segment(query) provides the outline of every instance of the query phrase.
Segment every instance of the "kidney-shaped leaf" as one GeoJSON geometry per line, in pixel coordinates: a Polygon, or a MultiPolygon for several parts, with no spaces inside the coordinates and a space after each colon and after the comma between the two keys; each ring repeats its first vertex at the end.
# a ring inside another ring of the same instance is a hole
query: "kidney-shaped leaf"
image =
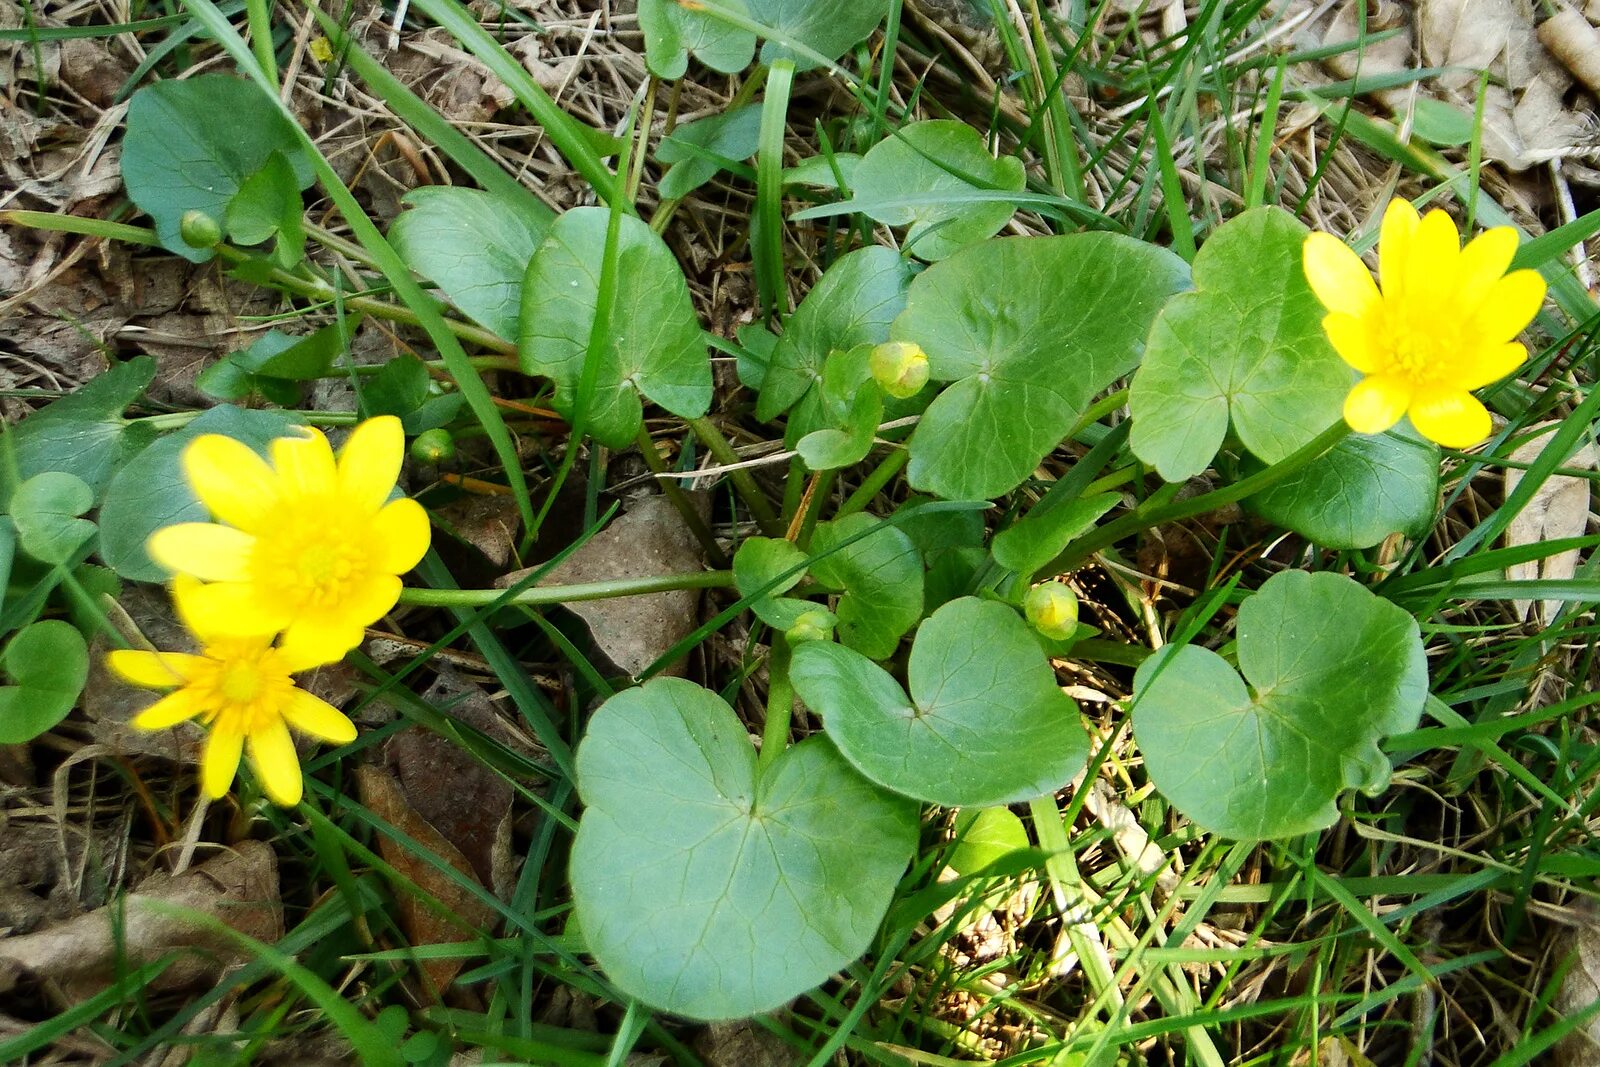
{"type": "Polygon", "coordinates": [[[909,226],[905,241],[912,254],[929,261],[942,259],[966,246],[995,235],[1016,211],[1013,202],[961,199],[979,190],[1023,191],[1025,184],[1024,166],[1016,156],[992,156],[986,148],[980,133],[966,122],[957,120],[931,120],[909,124],[868,151],[854,174],[854,193],[862,211],[875,220],[893,226],[909,226]]]}
{"type": "Polygon", "coordinates": [[[933,380],[954,382],[929,406],[911,439],[908,477],[914,487],[948,499],[986,499],[1004,494],[1025,480],[1044,456],[1055,448],[1095,395],[1138,364],[1150,323],[1165,300],[1188,285],[1188,269],[1181,259],[1165,249],[1108,232],[1049,237],[1003,239],[972,246],[929,268],[912,283],[905,310],[892,323],[892,338],[919,343],[928,355],[933,380]]]}
{"type": "Polygon", "coordinates": [[[858,513],[818,525],[813,536],[811,576],[823,588],[841,593],[837,606],[841,641],[873,659],[883,659],[893,655],[902,636],[919,620],[923,609],[923,573],[919,551],[904,532],[869,515],[858,513]]]}
{"type": "Polygon", "coordinates": [[[181,238],[180,223],[185,212],[202,211],[221,226],[231,203],[245,181],[262,170],[276,151],[290,166],[296,191],[310,185],[315,174],[294,130],[263,91],[250,82],[225,74],[208,74],[186,79],[163,80],[140,89],[130,100],[121,160],[122,175],[130,199],[153,220],[162,247],[195,263],[212,259],[212,249],[192,247],[181,238]]]}
{"type": "MultiPolygon", "coordinates": [[[[592,394],[588,400],[586,429],[595,440],[616,448],[632,443],[642,425],[641,394],[674,414],[687,417],[703,416],[709,407],[712,385],[710,364],[684,276],[667,245],[638,217],[622,216],[618,238],[616,296],[604,329],[599,365],[592,369],[592,394]]],[[[575,415],[591,333],[595,323],[610,212],[603,208],[576,208],[558,217],[533,257],[524,279],[519,346],[522,365],[528,373],[550,377],[556,384],[554,407],[569,420],[575,415]]]]}
{"type": "MultiPolygon", "coordinates": [[[[691,51],[706,66],[723,73],[737,73],[749,65],[754,56],[755,36],[749,30],[674,0],[638,0],[638,22],[645,39],[647,64],[652,74],[665,79],[677,79],[685,73],[691,51]]],[[[744,0],[714,0],[718,6],[738,15],[749,15],[744,0]]]]}
{"type": "MultiPolygon", "coordinates": [[[[791,49],[790,44],[800,44],[832,61],[873,32],[889,11],[889,0],[748,0],[749,12],[753,20],[770,31],[770,38],[762,49],[761,61],[769,66],[777,60],[786,58],[794,60],[798,69],[803,70],[816,66],[816,61],[791,49]]],[[[711,0],[720,5],[723,0],[711,0]]]]}
{"type": "Polygon", "coordinates": [[[1286,527],[1329,549],[1355,549],[1373,547],[1395,532],[1418,537],[1431,526],[1438,502],[1439,452],[1434,444],[1393,431],[1376,435],[1352,434],[1310,465],[1245,501],[1246,506],[1271,522],[1286,527]]]}
{"type": "Polygon", "coordinates": [[[88,485],[72,474],[52,471],[39,474],[23,482],[11,499],[9,507],[20,545],[33,558],[49,564],[63,564],[95,533],[94,523],[80,517],[93,506],[94,496],[88,485]]]}
{"type": "Polygon", "coordinates": [[[508,341],[517,339],[522,285],[530,260],[547,230],[546,221],[489,192],[467,188],[438,186],[415,189],[403,198],[408,207],[392,224],[388,238],[407,265],[433,282],[467,316],[508,341]]]}
{"type": "Polygon", "coordinates": [[[1074,702],[1062,692],[1039,645],[1020,616],[1004,605],[967,596],[942,606],[918,629],[907,668],[910,697],[885,670],[851,649],[827,642],[809,642],[796,647],[790,674],[798,694],[823,717],[826,730],[845,757],[867,777],[893,791],[941,806],[989,806],[1021,802],[1055,791],[1083,767],[1089,746],[1074,702]]]}
{"type": "Polygon", "coordinates": [[[1325,311],[1305,280],[1300,254],[1308,229],[1282,209],[1267,207],[1246,212],[1219,228],[1196,256],[1193,266],[1196,291],[1168,302],[1151,330],[1148,349],[1130,387],[1131,448],[1168,481],[1182,481],[1205,470],[1223,443],[1230,420],[1244,446],[1268,464],[1282,459],[1337,421],[1352,375],[1328,343],[1321,324],[1325,311]]]}
{"type": "Polygon", "coordinates": [[[1427,696],[1427,668],[1418,626],[1410,614],[1341,574],[1289,571],[1274,576],[1240,607],[1237,620],[1239,674],[1216,653],[1196,646],[1169,646],[1140,666],[1135,679],[1134,730],[1153,784],[1182,812],[1206,830],[1240,840],[1286,837],[1322,829],[1337,821],[1336,796],[1349,787],[1376,793],[1387,783],[1392,767],[1378,745],[1381,737],[1415,728],[1427,696]]]}
{"type": "Polygon", "coordinates": [[[683,679],[658,679],[609,699],[594,716],[576,756],[577,781],[585,807],[572,852],[571,876],[577,919],[590,949],[619,988],[658,1009],[704,1019],[739,1018],[771,1009],[823,981],[865,952],[917,842],[916,806],[884,792],[857,774],[822,736],[799,743],[760,773],[744,727],[721,698],[683,679]]]}
{"type": "Polygon", "coordinates": [[[69,623],[57,619],[35,622],[17,633],[6,647],[3,659],[5,670],[14,684],[0,687],[0,744],[22,744],[49,730],[70,712],[87,679],[89,663],[87,647],[82,635],[69,623]]]}

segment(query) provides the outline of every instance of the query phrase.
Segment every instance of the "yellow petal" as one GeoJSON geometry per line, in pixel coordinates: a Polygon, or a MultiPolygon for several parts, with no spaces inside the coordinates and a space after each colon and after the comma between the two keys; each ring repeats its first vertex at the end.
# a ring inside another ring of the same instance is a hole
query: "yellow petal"
{"type": "Polygon", "coordinates": [[[380,569],[392,574],[399,574],[410,570],[420,562],[429,547],[431,532],[426,510],[412,498],[402,498],[384,505],[374,518],[371,532],[376,544],[374,548],[380,569]]]}
{"type": "Polygon", "coordinates": [[[182,689],[164,697],[135,716],[130,722],[135,728],[146,730],[158,730],[165,729],[190,719],[204,710],[203,702],[198,693],[190,689],[182,689]]]}
{"type": "Polygon", "coordinates": [[[269,799],[281,806],[294,806],[301,800],[303,785],[299,759],[287,727],[282,718],[272,718],[268,724],[251,732],[249,742],[252,764],[269,799]]]}
{"type": "Polygon", "coordinates": [[[348,648],[341,648],[338,652],[330,654],[328,650],[302,646],[293,648],[281,645],[277,650],[279,664],[286,673],[295,674],[340,661],[348,648]]]}
{"type": "Polygon", "coordinates": [[[382,507],[395,486],[400,472],[404,454],[404,435],[400,420],[393,416],[379,416],[365,421],[356,427],[341,450],[338,462],[338,478],[341,497],[354,506],[373,513],[382,507]]]}
{"type": "Polygon", "coordinates": [[[1412,424],[1421,435],[1447,448],[1464,449],[1484,441],[1492,431],[1492,420],[1483,405],[1469,393],[1459,389],[1439,388],[1420,393],[1413,399],[1408,411],[1412,424]]]}
{"type": "Polygon", "coordinates": [[[1531,322],[1542,305],[1546,291],[1546,285],[1541,275],[1532,270],[1519,270],[1500,278],[1491,285],[1478,307],[1475,324],[1484,343],[1500,343],[1512,340],[1531,322]]]}
{"type": "Polygon", "coordinates": [[[138,650],[114,650],[107,655],[107,667],[128,684],[150,688],[168,688],[182,685],[193,676],[194,669],[203,662],[201,657],[187,654],[154,652],[138,650]]]}
{"type": "Polygon", "coordinates": [[[198,437],[183,450],[183,466],[191,487],[217,520],[248,531],[256,530],[277,503],[277,480],[265,460],[241,441],[221,435],[209,434],[198,437]]]}
{"type": "Polygon", "coordinates": [[[206,794],[214,799],[223,798],[231,785],[236,774],[243,743],[243,734],[235,728],[220,726],[211,730],[207,737],[202,757],[202,785],[206,794]]]}
{"type": "Polygon", "coordinates": [[[286,661],[293,663],[324,664],[340,661],[347,652],[359,645],[365,636],[364,624],[353,623],[346,617],[342,615],[335,617],[302,617],[294,619],[285,629],[279,651],[286,661]]]}
{"type": "Polygon", "coordinates": [[[1393,426],[1404,415],[1411,396],[1411,390],[1405,383],[1395,378],[1381,375],[1374,375],[1362,379],[1353,387],[1344,404],[1344,416],[1348,424],[1357,432],[1371,434],[1383,432],[1393,426]]]}
{"type": "Polygon", "coordinates": [[[1303,268],[1307,279],[1316,296],[1329,311],[1348,316],[1359,317],[1369,312],[1378,300],[1379,293],[1370,273],[1358,255],[1339,239],[1327,233],[1313,232],[1305,240],[1302,251],[1303,268]]]}
{"type": "Polygon", "coordinates": [[[1437,308],[1445,294],[1453,294],[1460,282],[1459,273],[1460,237],[1454,221],[1444,210],[1434,209],[1424,214],[1412,237],[1404,271],[1405,297],[1407,301],[1437,308]]]}
{"type": "Polygon", "coordinates": [[[1470,306],[1475,305],[1488,291],[1491,286],[1505,274],[1516,252],[1519,242],[1517,231],[1511,227],[1498,227],[1483,232],[1466,244],[1460,255],[1459,266],[1462,302],[1470,306]]]}
{"type": "Polygon", "coordinates": [[[300,435],[278,438],[271,442],[270,449],[274,467],[278,476],[280,493],[287,498],[314,496],[324,497],[331,496],[337,485],[335,461],[326,437],[314,428],[300,427],[300,435]]]}
{"type": "Polygon", "coordinates": [[[1372,350],[1371,339],[1372,332],[1367,321],[1347,314],[1333,313],[1323,318],[1323,327],[1333,348],[1344,361],[1356,370],[1364,374],[1370,374],[1378,369],[1380,361],[1372,350]]]}
{"type": "Polygon", "coordinates": [[[331,705],[317,697],[300,689],[294,689],[286,700],[281,710],[290,727],[332,744],[347,744],[355,740],[358,731],[350,719],[331,705]]]}
{"type": "Polygon", "coordinates": [[[213,523],[181,523],[159,528],[149,539],[146,550],[158,564],[175,573],[191,575],[204,581],[237,582],[248,580],[250,555],[256,544],[255,537],[238,529],[213,523]]]}
{"type": "Polygon", "coordinates": [[[252,585],[245,583],[201,583],[187,576],[182,576],[173,583],[173,600],[181,621],[205,643],[221,637],[269,636],[284,628],[289,619],[285,613],[259,601],[252,585]]]}
{"type": "Polygon", "coordinates": [[[1484,346],[1475,354],[1475,358],[1463,370],[1459,379],[1453,383],[1465,390],[1476,389],[1500,380],[1517,370],[1527,359],[1527,349],[1519,342],[1484,346]]]}
{"type": "Polygon", "coordinates": [[[1415,208],[1404,198],[1396,198],[1388,205],[1381,224],[1379,247],[1379,276],[1383,291],[1387,297],[1397,294],[1402,290],[1406,263],[1410,257],[1412,241],[1420,221],[1415,208]]]}

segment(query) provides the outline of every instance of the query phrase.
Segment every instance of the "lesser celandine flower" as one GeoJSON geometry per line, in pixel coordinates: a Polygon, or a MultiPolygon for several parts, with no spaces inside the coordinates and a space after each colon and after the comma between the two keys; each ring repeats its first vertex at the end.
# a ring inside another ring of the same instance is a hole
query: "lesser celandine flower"
{"type": "Polygon", "coordinates": [[[1069,637],[1076,631],[1079,614],[1078,598],[1064,582],[1056,580],[1043,583],[1032,588],[1024,600],[1024,611],[1029,623],[1044,636],[1057,640],[1063,640],[1069,637]]]}
{"type": "Polygon", "coordinates": [[[897,399],[907,399],[915,395],[926,385],[930,375],[929,361],[923,349],[913,342],[890,341],[876,345],[869,355],[869,367],[874,378],[882,389],[890,396],[897,399]]]}
{"type": "Polygon", "coordinates": [[[233,780],[245,746],[267,797],[281,805],[295,805],[302,796],[302,775],[289,727],[334,744],[346,744],[356,738],[356,728],[346,716],[313,694],[297,688],[291,676],[331,660],[291,649],[273,647],[271,636],[226,636],[213,631],[194,611],[201,583],[181,575],[174,584],[174,597],[180,616],[202,642],[200,654],[119,650],[109,653],[108,666],[127,682],[141,687],[174,690],[132,720],[135,727],[157,731],[197,717],[208,729],[202,756],[202,785],[212,798],[223,797],[233,780]]]}
{"type": "Polygon", "coordinates": [[[1312,232],[1303,245],[1304,270],[1312,288],[1329,313],[1322,322],[1334,349],[1363,377],[1350,392],[1344,406],[1345,420],[1359,433],[1382,433],[1408,414],[1418,433],[1446,447],[1464,448],[1484,440],[1493,429],[1488,411],[1468,392],[1506,377],[1527,359],[1526,349],[1514,339],[1532,321],[1545,295],[1545,281],[1534,270],[1507,272],[1519,240],[1510,227],[1487,230],[1462,248],[1454,221],[1440,209],[1421,217],[1406,200],[1395,199],[1382,220],[1379,247],[1380,289],[1356,253],[1332,235],[1312,232]]]}
{"type": "Polygon", "coordinates": [[[403,460],[404,440],[399,419],[386,415],[358,425],[336,459],[327,439],[315,429],[271,442],[270,465],[243,443],[218,434],[198,437],[184,450],[183,465],[191,486],[217,522],[177,524],[160,529],[149,539],[149,552],[162,566],[204,582],[190,593],[188,611],[202,629],[222,636],[266,638],[283,631],[282,647],[295,662],[334,661],[361,642],[366,626],[383,617],[396,603],[402,587],[399,575],[416,566],[428,548],[430,532],[425,509],[408,497],[389,501],[403,460]]]}

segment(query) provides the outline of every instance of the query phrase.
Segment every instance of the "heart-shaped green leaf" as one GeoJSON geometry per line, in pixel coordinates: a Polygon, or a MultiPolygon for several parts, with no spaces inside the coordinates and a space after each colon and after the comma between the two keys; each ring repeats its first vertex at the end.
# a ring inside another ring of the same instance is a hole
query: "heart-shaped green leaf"
{"type": "Polygon", "coordinates": [[[86,643],[76,628],[61,620],[47,620],[32,624],[17,633],[6,647],[3,657],[4,667],[13,684],[0,688],[0,744],[22,744],[52,728],[70,712],[87,679],[89,663],[86,643]]]}
{"type": "Polygon", "coordinates": [[[528,265],[547,230],[547,221],[489,192],[467,188],[438,186],[415,189],[403,198],[408,207],[392,224],[388,238],[407,265],[424,277],[431,279],[461,312],[504,339],[517,340],[522,287],[528,265]]]}
{"type": "Polygon", "coordinates": [[[819,605],[782,595],[801,581],[805,574],[806,555],[792,542],[780,538],[750,537],[741,544],[733,559],[733,572],[736,586],[742,598],[752,596],[774,581],[781,580],[779,584],[753,600],[751,609],[755,615],[768,625],[778,629],[788,629],[800,614],[819,605]],[[781,577],[795,568],[802,568],[785,578],[781,577]]]}
{"type": "Polygon", "coordinates": [[[942,607],[918,628],[907,669],[910,697],[885,670],[848,648],[820,641],[796,647],[790,673],[798,694],[822,716],[828,733],[843,755],[867,777],[889,789],[917,799],[946,806],[991,806],[1028,800],[1057,790],[1084,766],[1089,746],[1074,702],[1063,693],[1046,658],[1026,624],[1006,605],[966,596],[942,607]]]}
{"type": "Polygon", "coordinates": [[[820,390],[825,362],[830,352],[880,343],[888,338],[890,323],[901,313],[914,269],[892,249],[876,245],[845,254],[826,271],[786,323],[785,332],[774,349],[762,383],[756,417],[767,422],[798,404],[801,409],[791,415],[791,422],[804,426],[804,431],[792,435],[792,441],[822,425],[820,390]]]}
{"type": "Polygon", "coordinates": [[[857,463],[868,454],[884,412],[884,393],[873,383],[870,365],[872,345],[860,345],[851,349],[833,351],[827,356],[817,394],[816,417],[823,425],[806,433],[796,444],[796,450],[811,471],[836,469],[857,463]]]}
{"type": "Polygon", "coordinates": [[[680,125],[659,144],[656,153],[657,161],[670,166],[657,187],[661,199],[679,199],[698,188],[724,168],[725,163],[738,163],[755,154],[759,146],[760,106],[754,104],[680,125]]]}
{"type": "Polygon", "coordinates": [[[1246,506],[1271,522],[1294,531],[1329,549],[1355,549],[1373,547],[1395,532],[1419,537],[1431,527],[1438,504],[1439,448],[1416,437],[1393,431],[1376,435],[1349,435],[1318,460],[1245,501],[1246,506]]]}
{"type": "Polygon", "coordinates": [[[283,151],[273,151],[260,169],[246,178],[228,205],[226,212],[226,229],[231,240],[240,245],[256,245],[276,236],[272,261],[284,269],[293,269],[304,257],[305,238],[302,200],[298,176],[290,159],[283,151]]]}
{"type": "Polygon", "coordinates": [[[191,78],[163,80],[140,89],[130,100],[121,158],[122,175],[130,199],[153,220],[162,247],[191,261],[204,263],[215,255],[211,248],[192,248],[181,236],[180,225],[185,212],[200,211],[221,225],[234,198],[246,181],[266,167],[273,153],[280,153],[289,165],[295,192],[310,185],[315,174],[292,127],[261,89],[247,81],[225,74],[208,74],[191,78]]]}
{"type": "Polygon", "coordinates": [[[424,363],[415,356],[401,355],[390,359],[363,385],[361,398],[364,413],[369,416],[388,414],[400,417],[406,435],[417,435],[446,424],[455,417],[464,400],[460,392],[437,392],[424,363]]]}
{"type": "Polygon", "coordinates": [[[959,838],[949,860],[949,867],[960,874],[969,875],[982,870],[1013,852],[1029,848],[1031,843],[1021,819],[1006,807],[979,808],[958,811],[955,820],[955,831],[959,838]]]}
{"type": "Polygon", "coordinates": [[[155,360],[145,355],[116,365],[79,388],[46,406],[8,430],[16,461],[16,472],[9,470],[9,463],[0,462],[0,499],[7,499],[19,483],[12,476],[25,480],[45,471],[63,471],[73,474],[89,485],[98,497],[117,468],[151,440],[147,424],[122,419],[122,411],[143,393],[155,374],[155,360]]]}
{"type": "Polygon", "coordinates": [[[859,512],[836,521],[820,523],[813,534],[811,577],[826,590],[842,592],[836,608],[842,642],[875,660],[893,656],[901,637],[920,619],[923,607],[923,573],[917,548],[901,530],[859,512]],[[849,539],[871,530],[856,541],[849,539]]]}
{"type": "MultiPolygon", "coordinates": [[[[761,61],[769,66],[779,59],[792,59],[800,71],[817,66],[816,61],[788,46],[799,44],[831,61],[873,32],[891,8],[888,0],[748,0],[749,13],[753,20],[770,31],[770,38],[762,48],[761,61]]],[[[723,0],[708,0],[720,6],[723,0]]]]}
{"type": "Polygon", "coordinates": [[[827,979],[866,950],[916,844],[917,814],[914,804],[885,793],[858,775],[822,736],[800,742],[759,773],[746,730],[723,700],[688,681],[667,678],[616,695],[595,712],[576,755],[577,780],[585,809],[571,854],[571,880],[577,918],[589,948],[619,988],[655,1008],[700,1019],[739,1018],[769,1010],[827,979]]]}
{"type": "Polygon", "coordinates": [[[1325,311],[1305,280],[1301,251],[1308,229],[1284,210],[1267,206],[1244,213],[1219,228],[1193,261],[1195,292],[1176,297],[1164,307],[1150,332],[1149,347],[1130,387],[1131,448],[1168,481],[1182,481],[1204,471],[1224,443],[1230,421],[1247,450],[1270,464],[1284,458],[1338,420],[1351,382],[1351,372],[1329,345],[1321,324],[1325,311]]]}
{"type": "Polygon", "coordinates": [[[864,214],[889,226],[910,226],[905,239],[909,251],[923,260],[938,260],[996,234],[1015,213],[1015,204],[1004,201],[964,201],[960,198],[980,190],[1023,191],[1026,180],[1021,159],[1010,155],[995,157],[989,153],[979,132],[963,120],[930,120],[909,124],[868,151],[854,174],[854,196],[864,214]]]}
{"type": "Polygon", "coordinates": [[[910,441],[908,477],[914,487],[948,499],[990,499],[1016,488],[1062,439],[1096,394],[1137,365],[1149,326],[1165,299],[1187,286],[1189,269],[1173,252],[1109,232],[1054,237],[1000,239],[974,245],[929,268],[912,283],[904,312],[892,323],[892,338],[919,343],[928,355],[934,380],[953,382],[929,406],[910,441]]]}
{"type": "MultiPolygon", "coordinates": [[[[623,215],[618,238],[616,295],[605,323],[598,367],[590,368],[593,388],[586,410],[588,434],[601,443],[617,448],[633,442],[642,426],[641,394],[674,414],[687,417],[703,416],[709,407],[712,386],[710,363],[683,273],[665,243],[639,218],[623,215]]],[[[576,208],[557,218],[530,262],[523,286],[519,350],[526,373],[552,378],[556,386],[554,406],[568,420],[575,414],[597,308],[610,212],[603,208],[576,208]]]]}
{"type": "Polygon", "coordinates": [[[32,477],[20,485],[10,501],[9,510],[22,549],[36,560],[53,565],[65,563],[82,544],[95,535],[95,523],[80,517],[93,506],[94,496],[89,486],[76,476],[63,472],[45,472],[32,477]]]}
{"type": "MultiPolygon", "coordinates": [[[[686,72],[690,53],[711,69],[728,74],[738,73],[750,64],[754,56],[756,37],[751,31],[673,0],[638,0],[638,21],[645,40],[647,65],[652,73],[663,79],[678,79],[686,72]]],[[[749,16],[744,0],[714,0],[717,6],[738,15],[749,16]]]]}
{"type": "Polygon", "coordinates": [[[1067,502],[1058,506],[1045,507],[1043,503],[1014,525],[995,536],[992,549],[996,562],[1028,579],[1063,550],[1073,540],[1085,533],[1119,501],[1116,493],[1101,493],[1067,502]]]}
{"type": "Polygon", "coordinates": [[[1410,614],[1341,574],[1288,571],[1274,576],[1240,607],[1237,619],[1238,659],[1243,678],[1217,653],[1195,646],[1168,646],[1143,663],[1136,674],[1133,719],[1136,739],[1153,783],[1183,813],[1208,831],[1240,840],[1286,837],[1325,828],[1337,820],[1335,797],[1347,787],[1375,792],[1387,784],[1392,767],[1378,744],[1383,736],[1416,728],[1427,694],[1427,668],[1418,626],[1410,614]]]}

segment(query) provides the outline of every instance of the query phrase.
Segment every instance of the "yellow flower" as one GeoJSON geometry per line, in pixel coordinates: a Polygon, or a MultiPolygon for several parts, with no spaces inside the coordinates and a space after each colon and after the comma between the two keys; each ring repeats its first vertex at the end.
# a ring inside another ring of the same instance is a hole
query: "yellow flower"
{"type": "Polygon", "coordinates": [[[908,399],[919,393],[929,380],[930,368],[928,357],[920,346],[912,342],[890,341],[876,345],[869,355],[869,367],[874,378],[886,394],[897,399],[908,399]]]}
{"type": "Polygon", "coordinates": [[[1322,321],[1330,342],[1342,358],[1364,376],[1352,389],[1344,405],[1344,418],[1358,433],[1382,433],[1408,414],[1418,433],[1449,448],[1464,448],[1484,440],[1493,429],[1488,411],[1468,392],[1506,377],[1527,359],[1526,349],[1514,339],[1533,320],[1545,296],[1545,281],[1534,270],[1507,271],[1519,242],[1511,227],[1487,230],[1462,248],[1455,224],[1445,212],[1436,209],[1421,218],[1407,200],[1395,199],[1382,220],[1379,247],[1380,289],[1357,254],[1331,234],[1310,233],[1303,247],[1304,270],[1312,288],[1329,313],[1322,321]]]}
{"type": "Polygon", "coordinates": [[[1025,598],[1024,609],[1027,620],[1038,632],[1052,639],[1063,640],[1069,637],[1076,631],[1079,614],[1078,598],[1064,582],[1053,580],[1033,587],[1025,598]]]}
{"type": "Polygon", "coordinates": [[[354,430],[337,460],[325,437],[315,429],[271,442],[271,466],[244,444],[226,436],[202,435],[185,448],[182,463],[191,486],[218,523],[181,523],[157,530],[147,545],[152,558],[174,572],[206,582],[190,594],[189,610],[201,629],[224,636],[265,638],[282,631],[284,648],[298,661],[335,660],[362,641],[365,627],[383,617],[396,603],[402,587],[399,575],[415,567],[428,548],[430,533],[426,511],[410,498],[388,501],[400,471],[405,443],[399,419],[387,415],[364,422],[354,430]]]}
{"type": "Polygon", "coordinates": [[[174,583],[174,598],[181,615],[203,643],[200,654],[119,650],[109,653],[107,666],[125,681],[140,687],[175,690],[131,720],[140,729],[160,730],[197,717],[209,728],[202,756],[202,785],[213,799],[224,795],[235,777],[242,750],[248,742],[249,758],[268,797],[282,806],[297,805],[302,795],[302,775],[289,727],[337,745],[355,740],[356,728],[346,716],[321,699],[296,687],[291,675],[329,661],[273,646],[270,637],[218,635],[193,615],[200,583],[184,576],[174,583]]]}

